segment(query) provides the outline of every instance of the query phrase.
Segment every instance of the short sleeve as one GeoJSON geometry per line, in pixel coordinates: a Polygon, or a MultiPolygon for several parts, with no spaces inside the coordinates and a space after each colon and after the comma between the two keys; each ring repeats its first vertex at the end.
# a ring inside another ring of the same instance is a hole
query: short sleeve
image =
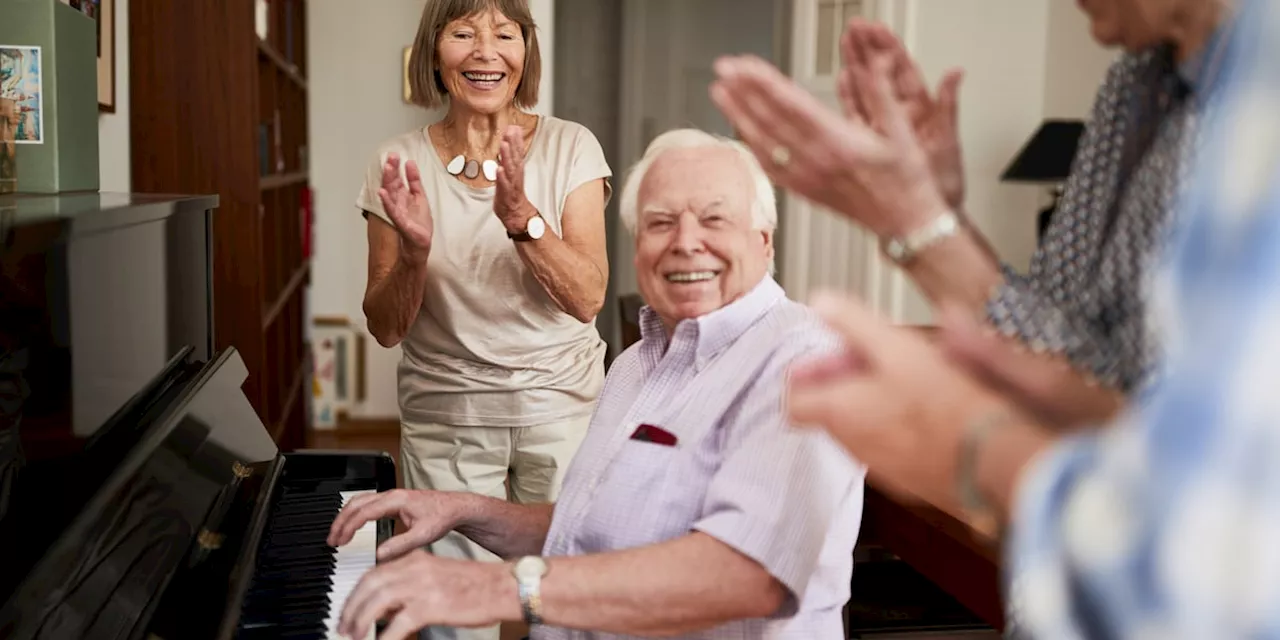
{"type": "Polygon", "coordinates": [[[390,150],[384,144],[370,159],[366,167],[366,171],[356,201],[357,208],[364,212],[372,213],[385,221],[389,224],[393,224],[383,207],[378,194],[381,184],[381,176],[382,166],[390,150]]]}
{"type": "Polygon", "coordinates": [[[591,131],[585,127],[579,126],[573,145],[565,192],[565,198],[582,185],[601,178],[605,178],[605,205],[609,204],[612,194],[612,186],[611,182],[612,172],[600,143],[591,131]]]}
{"type": "Polygon", "coordinates": [[[865,470],[821,429],[799,428],[788,420],[784,406],[786,370],[801,358],[837,352],[838,341],[815,324],[801,335],[787,336],[782,351],[761,371],[757,381],[742,394],[739,411],[724,424],[723,459],[707,490],[702,517],[693,528],[713,537],[757,561],[789,590],[790,599],[775,616],[784,617],[793,614],[824,560],[839,550],[827,550],[828,540],[844,540],[849,547],[840,552],[842,562],[848,558],[860,527],[865,470]]]}

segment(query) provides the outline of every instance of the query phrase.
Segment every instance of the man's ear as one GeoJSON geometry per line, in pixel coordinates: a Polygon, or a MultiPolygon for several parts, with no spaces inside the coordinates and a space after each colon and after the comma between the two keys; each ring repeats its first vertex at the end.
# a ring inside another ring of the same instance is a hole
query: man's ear
{"type": "Polygon", "coordinates": [[[772,259],[775,255],[774,236],[774,232],[771,230],[761,230],[760,232],[762,236],[768,258],[772,259]]]}

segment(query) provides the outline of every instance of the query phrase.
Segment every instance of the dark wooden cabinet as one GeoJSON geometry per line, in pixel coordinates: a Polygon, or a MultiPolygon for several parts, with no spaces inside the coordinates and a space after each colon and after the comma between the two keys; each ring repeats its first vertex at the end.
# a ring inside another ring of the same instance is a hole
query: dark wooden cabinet
{"type": "Polygon", "coordinates": [[[215,345],[236,347],[251,372],[243,389],[282,450],[303,447],[309,419],[311,365],[305,328],[310,266],[308,254],[310,202],[309,182],[305,0],[265,0],[266,39],[258,37],[258,0],[141,0],[129,4],[131,170],[133,191],[147,193],[217,193],[221,203],[213,222],[214,299],[215,345]]]}

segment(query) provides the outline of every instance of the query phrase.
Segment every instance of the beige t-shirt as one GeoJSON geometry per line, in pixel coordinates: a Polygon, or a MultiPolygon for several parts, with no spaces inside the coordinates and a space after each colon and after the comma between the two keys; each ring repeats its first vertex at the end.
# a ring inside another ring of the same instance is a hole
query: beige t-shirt
{"type": "MultiPolygon", "coordinates": [[[[589,416],[603,383],[605,345],[593,323],[582,323],[558,307],[526,266],[493,210],[495,187],[475,188],[448,174],[424,128],[386,141],[371,161],[356,205],[390,222],[378,197],[382,166],[389,151],[399,152],[402,162],[417,162],[434,220],[434,239],[427,265],[428,274],[420,313],[402,343],[403,356],[398,369],[399,401],[402,421],[466,426],[520,427],[540,425],[589,416]]],[[[596,137],[581,124],[541,115],[526,158],[524,183],[527,197],[545,219],[548,231],[562,236],[561,216],[567,196],[582,184],[605,177],[607,198],[612,195],[607,180],[612,174],[596,137]]]]}

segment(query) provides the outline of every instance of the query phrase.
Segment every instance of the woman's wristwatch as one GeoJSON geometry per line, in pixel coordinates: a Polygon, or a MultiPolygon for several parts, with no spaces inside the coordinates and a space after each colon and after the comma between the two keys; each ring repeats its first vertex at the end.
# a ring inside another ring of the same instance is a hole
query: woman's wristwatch
{"type": "Polygon", "coordinates": [[[518,242],[535,240],[539,239],[545,234],[546,226],[545,220],[538,213],[528,219],[524,232],[515,234],[508,231],[508,237],[513,240],[518,242]]]}
{"type": "Polygon", "coordinates": [[[882,241],[882,249],[889,258],[899,265],[905,265],[915,258],[918,253],[935,244],[960,232],[962,226],[958,217],[949,210],[936,217],[926,225],[901,237],[889,237],[882,241]]]}

